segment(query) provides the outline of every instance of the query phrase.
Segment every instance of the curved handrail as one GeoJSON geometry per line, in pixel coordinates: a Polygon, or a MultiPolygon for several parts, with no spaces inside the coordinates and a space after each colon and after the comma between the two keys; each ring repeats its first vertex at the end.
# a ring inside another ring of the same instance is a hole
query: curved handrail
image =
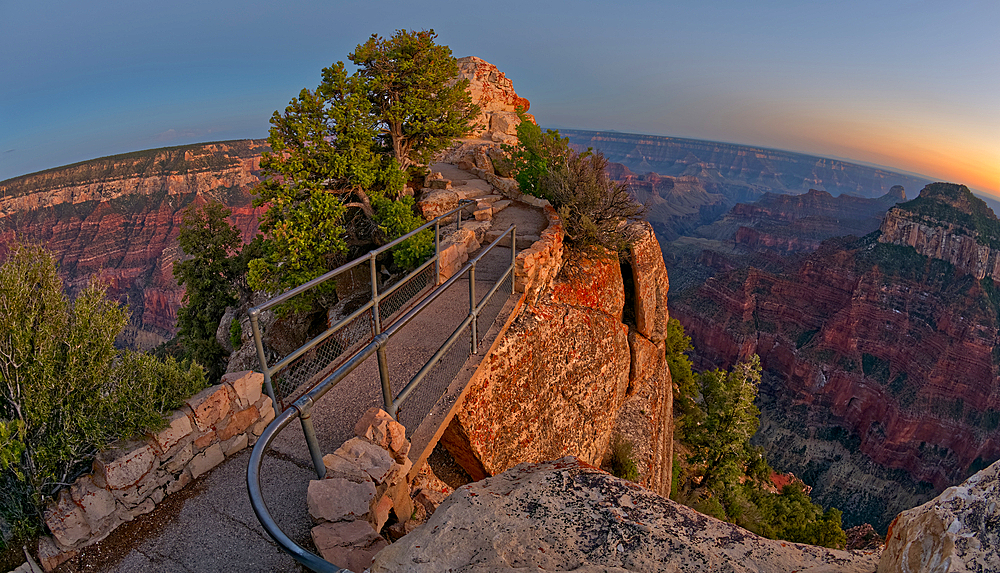
{"type": "MultiPolygon", "coordinates": [[[[276,436],[295,418],[300,418],[318,477],[322,478],[325,471],[309,413],[314,403],[342,380],[362,362],[384,347],[387,341],[467,272],[470,274],[470,307],[469,314],[414,378],[405,386],[391,405],[393,412],[402,403],[444,353],[456,342],[463,331],[474,323],[485,305],[507,279],[511,279],[512,295],[516,252],[516,226],[512,224],[497,238],[447,280],[436,288],[402,316],[398,318],[364,347],[355,352],[351,357],[287,408],[267,426],[252,449],[247,471],[247,485],[251,504],[260,523],[281,548],[299,563],[319,573],[350,573],[348,569],[339,568],[296,544],[280,528],[271,515],[263,498],[260,475],[264,452],[276,436]],[[509,266],[481,302],[477,304],[474,288],[476,267],[482,258],[509,235],[512,252],[509,266]]],[[[473,349],[475,345],[476,330],[473,326],[473,349]]]]}
{"type": "Polygon", "coordinates": [[[352,573],[348,569],[340,568],[299,546],[282,531],[270,514],[263,498],[260,479],[260,472],[263,453],[277,434],[285,428],[300,412],[296,407],[289,407],[267,426],[254,446],[247,472],[248,491],[253,509],[259,521],[267,532],[285,552],[292,556],[297,562],[319,573],[352,573]]]}

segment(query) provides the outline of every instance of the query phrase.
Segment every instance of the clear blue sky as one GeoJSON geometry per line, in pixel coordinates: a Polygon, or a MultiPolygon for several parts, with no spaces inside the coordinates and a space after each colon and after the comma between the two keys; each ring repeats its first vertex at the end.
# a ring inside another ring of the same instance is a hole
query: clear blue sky
{"type": "Polygon", "coordinates": [[[850,0],[565,2],[509,0],[503,3],[424,1],[319,1],[253,2],[245,0],[105,1],[0,0],[0,179],[101,156],[148,148],[224,139],[266,137],[270,113],[283,107],[301,88],[317,86],[321,68],[342,59],[371,34],[391,35],[396,28],[435,29],[456,56],[477,55],[495,64],[510,77],[542,125],[648,133],[759,145],[888,165],[1000,195],[1000,1],[955,1],[850,0]]]}

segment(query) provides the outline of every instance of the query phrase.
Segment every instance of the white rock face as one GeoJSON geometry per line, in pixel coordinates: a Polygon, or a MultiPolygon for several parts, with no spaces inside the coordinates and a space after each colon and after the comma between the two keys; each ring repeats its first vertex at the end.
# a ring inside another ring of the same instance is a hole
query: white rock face
{"type": "Polygon", "coordinates": [[[974,475],[959,486],[948,488],[938,497],[920,506],[901,513],[890,526],[885,548],[878,566],[878,573],[987,573],[1000,571],[1000,472],[1000,461],[974,475]]]}
{"type": "Polygon", "coordinates": [[[765,539],[733,525],[706,516],[583,463],[571,456],[550,462],[522,464],[492,478],[461,487],[437,508],[430,520],[377,555],[370,573],[445,571],[460,572],[570,571],[579,572],[666,572],[790,573],[794,571],[816,573],[870,573],[876,568],[877,552],[849,552],[765,539]]]}

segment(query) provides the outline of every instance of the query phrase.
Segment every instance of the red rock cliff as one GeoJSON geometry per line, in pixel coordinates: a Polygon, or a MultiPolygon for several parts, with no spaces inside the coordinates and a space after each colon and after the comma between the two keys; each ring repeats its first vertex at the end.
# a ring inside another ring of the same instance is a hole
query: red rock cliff
{"type": "Polygon", "coordinates": [[[761,391],[762,426],[757,438],[777,469],[793,471],[814,487],[814,498],[845,510],[845,526],[868,521],[883,529],[899,511],[919,504],[1000,456],[1000,385],[996,345],[1000,339],[997,290],[945,263],[918,255],[910,248],[881,244],[871,237],[853,243],[828,241],[818,252],[780,272],[766,272],[751,268],[718,275],[694,291],[673,300],[671,311],[683,324],[705,364],[728,365],[757,352],[766,372],[761,391]]]}
{"type": "Polygon", "coordinates": [[[647,223],[642,224],[640,238],[633,245],[631,262],[623,265],[614,257],[571,256],[564,262],[561,272],[536,301],[523,310],[487,361],[488,374],[472,381],[462,406],[441,440],[474,479],[494,475],[523,462],[536,462],[574,454],[592,466],[603,463],[613,432],[632,440],[642,483],[663,495],[669,494],[672,452],[672,383],[665,362],[665,339],[667,278],[659,245],[647,223]]]}
{"type": "Polygon", "coordinates": [[[173,262],[182,255],[176,242],[182,209],[193,202],[203,202],[211,197],[233,208],[231,222],[240,228],[246,242],[256,234],[259,211],[250,205],[251,191],[258,181],[260,151],[267,149],[263,141],[235,141],[147,151],[100,159],[0,182],[0,259],[5,255],[6,245],[15,239],[41,243],[57,255],[60,275],[72,297],[95,276],[109,284],[109,295],[130,305],[132,320],[122,343],[148,348],[172,337],[176,331],[176,314],[184,294],[172,275],[173,262]]]}

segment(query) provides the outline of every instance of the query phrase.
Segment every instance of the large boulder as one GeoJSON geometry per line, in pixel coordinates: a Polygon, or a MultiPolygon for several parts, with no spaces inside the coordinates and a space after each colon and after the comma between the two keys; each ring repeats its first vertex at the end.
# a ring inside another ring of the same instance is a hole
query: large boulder
{"type": "Polygon", "coordinates": [[[731,524],[704,515],[569,457],[554,461],[520,465],[496,477],[458,488],[434,513],[426,523],[377,555],[370,573],[399,573],[431,571],[510,572],[532,570],[588,572],[671,572],[790,573],[797,570],[815,573],[870,573],[876,566],[877,552],[851,552],[765,539],[731,524]]]}
{"type": "Polygon", "coordinates": [[[959,486],[949,488],[936,498],[918,507],[902,512],[890,526],[884,551],[878,567],[878,573],[983,573],[1000,571],[1000,503],[1000,461],[975,474],[959,486]]]}

